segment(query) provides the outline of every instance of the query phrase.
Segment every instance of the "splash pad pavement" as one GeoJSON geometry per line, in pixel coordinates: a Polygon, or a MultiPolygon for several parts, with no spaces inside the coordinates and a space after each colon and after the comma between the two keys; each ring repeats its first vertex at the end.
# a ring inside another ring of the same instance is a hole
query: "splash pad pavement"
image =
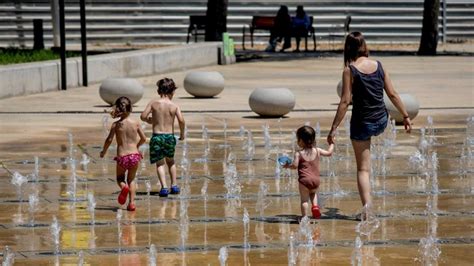
{"type": "MultiPolygon", "coordinates": [[[[297,220],[300,213],[296,173],[280,168],[275,161],[280,154],[292,154],[295,148],[294,130],[305,123],[317,128],[319,146],[326,147],[325,138],[336,108],[329,103],[337,102],[337,95],[326,98],[322,111],[308,110],[309,102],[302,101],[295,112],[282,119],[260,119],[237,104],[232,107],[242,111],[192,112],[195,102],[178,93],[176,100],[182,104],[188,126],[186,141],[179,142],[175,156],[182,194],[160,199],[155,169],[145,160],[140,167],[137,180],[137,211],[130,212],[116,202],[118,188],[115,183],[115,167],[113,146],[104,160],[98,157],[106,131],[112,120],[99,111],[104,108],[93,100],[89,105],[98,106],[90,112],[77,112],[73,104],[66,107],[56,106],[56,112],[35,110],[42,97],[34,96],[2,100],[1,133],[5,137],[0,143],[2,167],[0,171],[0,205],[4,210],[0,215],[0,241],[3,263],[38,265],[99,265],[156,265],[160,264],[185,265],[263,265],[286,264],[290,265],[347,264],[364,265],[430,264],[468,265],[473,262],[469,255],[474,249],[473,207],[474,199],[474,173],[473,169],[474,125],[471,109],[449,108],[449,102],[440,110],[422,110],[414,122],[414,133],[406,135],[400,126],[389,126],[383,135],[373,140],[371,181],[374,203],[365,221],[357,219],[362,210],[355,179],[355,163],[344,122],[339,128],[335,155],[321,161],[322,183],[318,197],[322,203],[322,219],[297,220]],[[15,101],[30,101],[30,110],[16,110],[15,101]]],[[[214,100],[208,100],[214,109],[226,109],[214,100]]],[[[227,75],[231,86],[243,86],[227,75]]],[[[146,136],[151,136],[150,127],[145,127],[146,136]]],[[[140,111],[146,100],[134,109],[140,111]]],[[[148,153],[145,144],[141,152],[148,153]]],[[[175,79],[182,73],[174,73],[175,79]]]]}

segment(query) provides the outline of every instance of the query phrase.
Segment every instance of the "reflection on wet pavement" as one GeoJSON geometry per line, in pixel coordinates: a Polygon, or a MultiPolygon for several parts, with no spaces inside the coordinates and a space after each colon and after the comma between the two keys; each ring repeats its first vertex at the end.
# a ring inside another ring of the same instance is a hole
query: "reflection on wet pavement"
{"type": "MultiPolygon", "coordinates": [[[[104,160],[97,156],[102,140],[100,130],[71,132],[59,143],[33,142],[4,145],[4,167],[0,172],[0,205],[5,210],[0,215],[0,247],[9,246],[3,253],[4,261],[14,256],[15,262],[35,265],[76,264],[81,260],[86,264],[127,265],[146,265],[155,259],[157,264],[189,264],[193,265],[225,263],[229,265],[272,264],[308,265],[333,264],[383,265],[420,263],[427,264],[445,263],[453,265],[468,264],[473,261],[465,255],[474,250],[474,165],[473,161],[474,139],[472,122],[454,127],[437,127],[431,124],[409,135],[402,133],[399,127],[388,128],[383,135],[373,139],[371,177],[374,200],[369,209],[362,208],[357,190],[353,153],[345,130],[340,129],[335,156],[321,160],[321,183],[319,195],[322,217],[318,220],[299,217],[300,206],[296,173],[280,168],[274,159],[283,154],[292,154],[295,148],[293,126],[282,120],[264,120],[263,124],[247,128],[224,121],[215,125],[195,125],[189,129],[187,142],[178,143],[175,159],[180,171],[179,182],[183,193],[160,199],[155,168],[146,162],[139,168],[135,213],[116,203],[115,164],[112,150],[104,160]]],[[[323,129],[317,142],[324,148],[326,133],[323,129]]]]}

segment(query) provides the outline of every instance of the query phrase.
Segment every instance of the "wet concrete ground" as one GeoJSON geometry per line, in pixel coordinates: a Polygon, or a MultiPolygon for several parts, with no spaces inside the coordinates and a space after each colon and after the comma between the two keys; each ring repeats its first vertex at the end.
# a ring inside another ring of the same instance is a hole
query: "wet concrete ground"
{"type": "MultiPolygon", "coordinates": [[[[0,248],[8,245],[15,254],[15,262],[19,265],[77,264],[82,250],[84,263],[94,265],[147,265],[150,246],[156,245],[158,264],[219,265],[219,249],[226,246],[228,253],[227,265],[263,265],[288,264],[291,232],[296,237],[297,265],[347,265],[359,259],[364,265],[421,264],[428,261],[419,242],[430,237],[436,240],[431,247],[442,252],[432,263],[443,265],[472,265],[470,255],[474,250],[474,212],[474,167],[472,157],[466,157],[472,146],[467,144],[467,119],[473,112],[473,63],[470,57],[415,58],[411,57],[388,57],[380,59],[393,69],[392,79],[401,92],[416,94],[422,108],[414,123],[414,132],[408,136],[398,126],[395,145],[386,146],[387,156],[383,165],[380,154],[385,139],[390,139],[389,132],[374,140],[373,178],[374,214],[380,225],[369,237],[361,236],[364,245],[359,249],[355,248],[357,219],[362,207],[357,192],[353,154],[342,123],[334,157],[321,162],[322,182],[319,195],[323,203],[322,218],[310,222],[313,245],[308,247],[306,238],[299,234],[298,217],[300,213],[296,173],[282,170],[278,176],[274,159],[281,153],[291,153],[293,148],[292,131],[307,122],[314,126],[318,121],[322,129],[318,145],[326,148],[325,137],[335,111],[337,100],[335,89],[340,73],[341,58],[327,58],[282,62],[264,62],[202,68],[222,71],[226,79],[226,90],[218,98],[199,100],[188,97],[183,89],[178,90],[175,101],[182,105],[189,128],[188,149],[189,173],[179,170],[179,184],[190,193],[165,199],[158,197],[157,178],[153,167],[145,160],[138,176],[137,211],[128,212],[116,202],[118,191],[115,181],[114,149],[109,150],[107,159],[80,165],[84,151],[97,158],[104,139],[104,106],[97,94],[98,85],[59,92],[0,100],[0,159],[11,170],[26,176],[34,172],[36,155],[39,162],[39,181],[24,183],[20,196],[7,171],[0,169],[0,205],[4,210],[0,215],[0,248]],[[252,88],[263,86],[286,86],[292,88],[297,100],[296,110],[281,120],[259,118],[249,111],[247,100],[252,88]],[[439,191],[432,192],[432,175],[425,177],[408,163],[410,156],[420,150],[421,128],[428,126],[427,116],[433,116],[436,142],[427,149],[427,155],[436,152],[439,164],[437,174],[439,191]],[[224,157],[235,154],[235,163],[241,188],[240,197],[226,198],[224,157]],[[69,194],[72,174],[68,133],[72,133],[73,147],[72,155],[77,161],[77,201],[72,201],[69,194]],[[242,149],[247,137],[239,135],[241,126],[252,132],[256,148],[252,161],[246,159],[246,151],[242,149]],[[59,253],[55,255],[55,248],[49,227],[55,215],[61,227],[59,253]],[[207,163],[201,162],[206,142],[202,137],[203,124],[209,129],[210,152],[207,163]],[[245,249],[243,213],[246,208],[250,217],[248,239],[249,247],[245,249]],[[94,212],[94,225],[86,197],[92,192],[97,202],[94,212]],[[262,128],[265,124],[270,127],[271,148],[266,148],[262,128]],[[36,192],[39,200],[35,210],[29,208],[28,197],[36,192]],[[269,188],[264,197],[259,193],[262,182],[269,188]],[[117,223],[117,211],[123,208],[123,218],[117,223]],[[147,195],[146,184],[150,180],[152,192],[147,195]],[[434,65],[443,66],[444,71],[434,71],[434,65]],[[182,241],[181,232],[188,230],[188,236],[182,241]],[[224,120],[227,125],[226,136],[224,140],[224,120]],[[405,89],[412,83],[412,90],[405,89]]],[[[140,78],[146,88],[144,99],[137,104],[134,111],[139,112],[154,94],[153,84],[158,77],[140,78]]],[[[176,160],[179,165],[183,157],[183,141],[176,150],[176,160]]],[[[181,86],[185,71],[170,74],[181,86]]],[[[148,126],[145,131],[148,137],[152,134],[148,126]]]]}

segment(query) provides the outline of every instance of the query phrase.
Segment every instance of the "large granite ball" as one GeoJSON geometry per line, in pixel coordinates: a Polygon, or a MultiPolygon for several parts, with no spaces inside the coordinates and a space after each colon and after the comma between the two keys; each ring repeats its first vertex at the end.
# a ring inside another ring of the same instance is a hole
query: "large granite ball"
{"type": "Polygon", "coordinates": [[[342,80],[340,80],[337,85],[336,90],[337,90],[337,94],[339,97],[340,99],[342,95],[342,80]]]}
{"type": "MultiPolygon", "coordinates": [[[[403,103],[410,118],[412,120],[416,117],[419,111],[419,103],[417,99],[413,96],[409,94],[399,94],[400,98],[403,103]]],[[[389,113],[391,117],[391,119],[396,119],[394,120],[398,123],[402,123],[403,121],[403,116],[397,109],[386,95],[384,95],[384,102],[389,113]]]]}
{"type": "Polygon", "coordinates": [[[107,103],[111,105],[115,103],[116,99],[122,96],[126,96],[130,99],[132,104],[134,104],[139,101],[142,97],[144,92],[144,88],[136,79],[128,78],[109,78],[104,80],[101,85],[99,89],[99,93],[101,98],[107,103]]]}
{"type": "Polygon", "coordinates": [[[262,116],[269,117],[280,117],[285,115],[289,113],[294,108],[295,104],[295,98],[293,94],[290,89],[284,88],[259,88],[254,90],[251,94],[249,98],[249,105],[252,111],[262,116]]]}
{"type": "MultiPolygon", "coordinates": [[[[343,83],[341,79],[338,83],[336,88],[338,96],[339,96],[340,99],[342,95],[343,83]]],[[[351,97],[351,101],[352,103],[352,99],[351,97]]]]}
{"type": "Polygon", "coordinates": [[[190,94],[196,97],[201,98],[210,98],[215,96],[222,92],[224,88],[224,78],[219,72],[201,71],[194,71],[187,74],[184,80],[184,89],[190,94]]]}

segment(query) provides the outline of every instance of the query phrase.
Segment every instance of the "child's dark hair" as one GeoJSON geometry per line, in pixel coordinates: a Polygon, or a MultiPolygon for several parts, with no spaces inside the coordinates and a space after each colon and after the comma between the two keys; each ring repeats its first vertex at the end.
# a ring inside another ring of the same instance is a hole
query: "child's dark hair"
{"type": "Polygon", "coordinates": [[[122,114],[127,113],[131,113],[132,109],[132,105],[131,101],[128,97],[124,96],[120,96],[122,97],[117,98],[114,104],[113,111],[112,110],[111,115],[114,119],[115,118],[122,116],[122,114]]]}
{"type": "Polygon", "coordinates": [[[158,94],[163,95],[171,95],[177,88],[173,80],[173,79],[168,78],[164,78],[160,80],[159,80],[156,85],[158,86],[158,94]]]}
{"type": "Polygon", "coordinates": [[[362,56],[363,56],[367,57],[369,53],[368,50],[365,40],[361,32],[352,32],[346,36],[344,47],[344,65],[347,66],[358,58],[362,56]]]}
{"type": "Polygon", "coordinates": [[[303,126],[299,128],[298,129],[296,133],[297,139],[302,141],[304,144],[305,148],[310,148],[314,146],[316,142],[315,135],[315,131],[312,127],[308,126],[303,126]]]}

